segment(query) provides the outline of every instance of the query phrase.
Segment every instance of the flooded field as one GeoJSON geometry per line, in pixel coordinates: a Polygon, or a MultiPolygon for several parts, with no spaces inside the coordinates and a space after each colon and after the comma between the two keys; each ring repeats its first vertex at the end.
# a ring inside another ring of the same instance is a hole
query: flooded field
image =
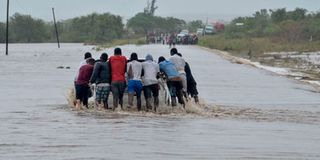
{"type": "MultiPolygon", "coordinates": [[[[97,111],[87,111],[79,112],[72,109],[67,105],[67,92],[72,85],[77,66],[83,58],[83,53],[90,50],[97,59],[101,54],[92,50],[92,46],[83,46],[79,44],[63,44],[61,49],[57,49],[56,44],[15,44],[10,46],[10,56],[4,56],[4,45],[0,45],[0,77],[0,99],[1,103],[0,112],[0,159],[35,159],[70,160],[91,159],[95,160],[106,159],[179,159],[183,160],[188,159],[320,159],[320,126],[320,93],[316,88],[249,66],[230,63],[218,56],[205,50],[190,46],[178,46],[179,50],[190,64],[197,82],[201,98],[205,101],[201,107],[194,107],[195,111],[188,113],[179,113],[163,115],[149,113],[127,112],[108,113],[97,111]],[[58,69],[61,65],[65,69],[58,69]]],[[[141,57],[149,53],[156,57],[170,55],[168,46],[156,45],[137,46],[129,45],[122,47],[126,56],[133,52],[137,52],[141,57]]],[[[112,55],[112,50],[108,49],[107,53],[112,55]]]]}

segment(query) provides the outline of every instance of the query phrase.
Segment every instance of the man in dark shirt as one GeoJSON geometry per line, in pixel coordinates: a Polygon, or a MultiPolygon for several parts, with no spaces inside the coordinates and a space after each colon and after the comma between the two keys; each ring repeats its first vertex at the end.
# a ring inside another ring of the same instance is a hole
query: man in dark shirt
{"type": "Polygon", "coordinates": [[[92,84],[96,84],[96,88],[95,105],[97,108],[103,101],[103,105],[105,109],[108,109],[108,99],[110,91],[111,75],[110,67],[109,64],[108,59],[108,55],[107,53],[103,53],[101,56],[99,61],[95,63],[94,70],[90,80],[91,85],[92,84]]]}
{"type": "Polygon", "coordinates": [[[76,81],[76,95],[77,103],[76,108],[78,109],[82,109],[82,105],[87,107],[88,109],[88,102],[90,89],[89,85],[89,81],[93,72],[94,65],[95,61],[93,58],[90,58],[86,60],[87,64],[81,67],[79,71],[79,74],[76,81]]]}
{"type": "MultiPolygon", "coordinates": [[[[187,82],[187,91],[188,95],[189,95],[194,98],[195,102],[198,103],[199,101],[197,86],[197,84],[192,74],[190,66],[186,61],[185,69],[187,82]]],[[[181,57],[182,57],[182,54],[180,53],[176,54],[181,57]]]]}

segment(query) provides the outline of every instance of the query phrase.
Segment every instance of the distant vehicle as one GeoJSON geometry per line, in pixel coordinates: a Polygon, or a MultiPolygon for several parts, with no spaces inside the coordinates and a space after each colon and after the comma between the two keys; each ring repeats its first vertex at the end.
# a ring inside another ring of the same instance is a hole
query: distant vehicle
{"type": "Polygon", "coordinates": [[[212,25],[206,25],[205,28],[205,34],[214,34],[214,26],[212,25]]]}
{"type": "Polygon", "coordinates": [[[225,29],[225,25],[222,23],[217,22],[217,24],[216,22],[214,26],[215,32],[220,32],[224,30],[225,29]]]}
{"type": "Polygon", "coordinates": [[[187,30],[183,30],[176,36],[179,38],[185,37],[185,36],[189,35],[189,31],[187,30]]]}
{"type": "Polygon", "coordinates": [[[198,28],[196,32],[197,35],[203,35],[204,29],[202,28],[198,28]]]}

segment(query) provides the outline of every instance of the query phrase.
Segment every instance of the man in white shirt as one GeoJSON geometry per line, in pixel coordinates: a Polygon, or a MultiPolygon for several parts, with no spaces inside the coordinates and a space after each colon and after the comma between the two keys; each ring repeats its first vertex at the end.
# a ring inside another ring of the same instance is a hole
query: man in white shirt
{"type": "Polygon", "coordinates": [[[184,59],[178,55],[178,52],[176,48],[172,48],[170,52],[171,56],[169,59],[169,61],[171,61],[176,67],[179,73],[179,75],[182,81],[183,87],[183,93],[186,98],[187,88],[187,81],[185,69],[186,63],[184,59]]]}
{"type": "Polygon", "coordinates": [[[141,76],[142,78],[142,63],[138,61],[138,56],[136,53],[132,53],[130,58],[130,62],[127,64],[128,80],[128,102],[129,108],[133,106],[133,100],[134,94],[136,94],[137,100],[137,106],[139,112],[141,109],[141,93],[143,88],[142,81],[141,76]]]}

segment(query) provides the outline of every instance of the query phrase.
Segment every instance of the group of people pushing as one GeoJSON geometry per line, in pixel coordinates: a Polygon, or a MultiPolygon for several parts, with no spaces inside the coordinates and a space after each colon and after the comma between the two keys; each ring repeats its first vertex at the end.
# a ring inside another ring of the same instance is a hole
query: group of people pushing
{"type": "Polygon", "coordinates": [[[103,106],[104,109],[112,109],[114,110],[120,105],[123,110],[123,97],[127,88],[128,93],[128,108],[134,107],[133,106],[134,95],[137,99],[137,108],[139,112],[142,109],[141,104],[141,94],[144,93],[146,104],[146,109],[155,111],[159,105],[159,78],[164,79],[168,87],[170,94],[172,107],[177,106],[177,100],[185,108],[185,97],[187,101],[189,96],[194,97],[196,104],[199,101],[196,81],[193,78],[189,64],[185,62],[181,55],[176,48],[172,48],[170,52],[171,57],[167,60],[163,57],[159,57],[158,62],[155,62],[152,55],[148,54],[144,60],[139,60],[137,53],[132,53],[129,60],[124,56],[122,54],[122,50],[119,48],[114,48],[114,55],[109,58],[107,53],[102,53],[100,59],[100,60],[95,61],[89,52],[85,53],[85,59],[81,63],[77,74],[75,78],[76,106],[77,109],[88,108],[88,102],[91,92],[91,86],[95,83],[95,107],[103,106]],[[113,97],[113,108],[108,107],[108,99],[111,90],[113,97]],[[152,103],[152,97],[153,99],[153,106],[152,103]]]}

